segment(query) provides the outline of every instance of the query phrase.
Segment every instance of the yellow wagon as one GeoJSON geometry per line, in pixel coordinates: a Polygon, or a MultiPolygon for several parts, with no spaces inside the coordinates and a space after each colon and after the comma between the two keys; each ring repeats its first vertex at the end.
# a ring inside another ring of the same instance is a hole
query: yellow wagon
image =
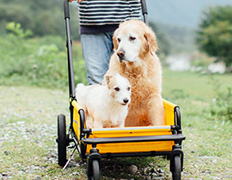
{"type": "MultiPolygon", "coordinates": [[[[67,165],[66,153],[66,149],[70,142],[74,142],[74,148],[78,150],[81,158],[87,160],[87,170],[88,178],[96,180],[100,179],[100,170],[99,166],[101,158],[122,157],[147,156],[153,156],[166,155],[170,157],[170,170],[172,173],[174,180],[181,180],[181,172],[183,169],[183,152],[181,148],[182,141],[186,138],[182,135],[181,126],[181,119],[180,108],[176,105],[163,99],[165,114],[165,125],[161,126],[135,127],[115,128],[91,129],[87,129],[85,125],[85,112],[80,106],[75,98],[75,90],[74,75],[72,57],[69,23],[70,16],[69,15],[69,4],[68,0],[64,0],[64,7],[66,27],[68,58],[70,105],[70,125],[68,133],[66,133],[66,127],[65,116],[61,114],[58,117],[58,135],[57,139],[58,147],[58,165],[63,166],[67,165]]],[[[142,0],[144,19],[146,19],[146,9],[145,2],[142,0]]]]}

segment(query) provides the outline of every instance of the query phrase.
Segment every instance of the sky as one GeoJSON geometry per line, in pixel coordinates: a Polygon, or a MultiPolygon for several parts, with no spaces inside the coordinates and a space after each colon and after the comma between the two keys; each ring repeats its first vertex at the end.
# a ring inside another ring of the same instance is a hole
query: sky
{"type": "Polygon", "coordinates": [[[148,16],[149,20],[165,24],[177,25],[192,28],[196,28],[198,25],[202,16],[202,11],[207,8],[212,6],[219,5],[232,5],[232,0],[146,0],[148,9],[148,16]]]}

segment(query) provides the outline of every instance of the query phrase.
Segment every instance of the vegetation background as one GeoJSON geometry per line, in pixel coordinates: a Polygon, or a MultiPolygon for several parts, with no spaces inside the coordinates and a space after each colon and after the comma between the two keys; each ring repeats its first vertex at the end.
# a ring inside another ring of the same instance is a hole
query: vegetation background
{"type": "MultiPolygon", "coordinates": [[[[69,168],[63,172],[57,164],[56,139],[56,116],[60,113],[64,113],[68,117],[68,82],[66,46],[63,12],[63,0],[34,1],[24,0],[19,1],[15,0],[7,1],[0,0],[0,179],[86,179],[85,170],[86,166],[76,155],[69,168]]],[[[205,33],[209,41],[215,37],[221,37],[223,49],[231,53],[232,46],[231,9],[232,1],[192,1],[186,2],[182,0],[174,3],[170,0],[165,1],[147,0],[150,24],[156,33],[160,49],[159,56],[163,65],[163,97],[181,106],[183,131],[187,138],[183,145],[185,155],[184,170],[183,174],[184,179],[232,179],[232,168],[231,164],[232,158],[231,134],[232,126],[232,79],[230,63],[225,74],[211,74],[208,70],[209,65],[224,58],[204,50],[201,34],[205,33]],[[205,29],[204,22],[211,13],[219,9],[220,14],[225,11],[225,7],[229,9],[227,15],[228,19],[217,19],[216,27],[212,26],[211,31],[205,29]],[[188,71],[171,71],[169,61],[170,57],[174,60],[173,64],[184,67],[189,66],[188,71]],[[219,36],[226,31],[226,38],[219,36]],[[184,57],[181,65],[177,63],[184,57]],[[212,36],[208,33],[217,33],[212,36]]],[[[105,168],[109,173],[103,173],[105,179],[141,179],[158,177],[154,173],[161,169],[160,179],[170,179],[168,161],[161,158],[137,158],[135,159],[122,159],[104,162],[105,168]],[[131,174],[126,170],[132,165],[136,165],[139,169],[136,174],[131,174]],[[118,163],[122,164],[118,168],[114,165],[118,163]]],[[[82,82],[87,83],[85,65],[82,55],[79,34],[77,6],[74,1],[71,5],[71,28],[73,43],[73,49],[75,76],[75,83],[82,82]]]]}

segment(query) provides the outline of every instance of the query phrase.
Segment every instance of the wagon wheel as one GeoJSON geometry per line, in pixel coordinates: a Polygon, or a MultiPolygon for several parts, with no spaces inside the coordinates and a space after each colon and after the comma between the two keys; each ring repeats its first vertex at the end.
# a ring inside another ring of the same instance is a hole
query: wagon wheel
{"type": "Polygon", "coordinates": [[[173,180],[181,180],[181,159],[179,155],[175,155],[173,159],[173,170],[172,174],[173,180]]]}
{"type": "Polygon", "coordinates": [[[99,161],[97,160],[93,160],[92,165],[93,176],[93,180],[99,180],[100,178],[100,174],[99,161]]]}
{"type": "Polygon", "coordinates": [[[67,160],[66,159],[66,148],[68,141],[67,143],[66,128],[65,116],[63,114],[59,114],[61,115],[58,115],[57,120],[58,127],[57,131],[58,135],[57,141],[58,145],[58,163],[60,166],[64,166],[65,165],[67,160]]]}
{"type": "Polygon", "coordinates": [[[100,180],[100,172],[99,161],[95,159],[92,161],[92,168],[90,173],[89,171],[88,178],[90,180],[100,180]]]}

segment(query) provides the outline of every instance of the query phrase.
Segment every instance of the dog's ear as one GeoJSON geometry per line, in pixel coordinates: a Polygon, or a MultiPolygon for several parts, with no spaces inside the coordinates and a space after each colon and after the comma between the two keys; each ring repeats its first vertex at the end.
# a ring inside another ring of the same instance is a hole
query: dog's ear
{"type": "Polygon", "coordinates": [[[112,40],[113,39],[114,50],[115,52],[118,48],[118,40],[117,42],[118,29],[115,30],[112,40]]]}
{"type": "Polygon", "coordinates": [[[106,81],[108,86],[110,82],[110,78],[111,80],[112,76],[106,76],[106,81]]]}
{"type": "Polygon", "coordinates": [[[150,52],[153,53],[157,51],[158,50],[158,46],[157,46],[155,33],[148,27],[147,26],[145,33],[144,32],[144,37],[146,41],[147,44],[146,45],[150,52]]]}

